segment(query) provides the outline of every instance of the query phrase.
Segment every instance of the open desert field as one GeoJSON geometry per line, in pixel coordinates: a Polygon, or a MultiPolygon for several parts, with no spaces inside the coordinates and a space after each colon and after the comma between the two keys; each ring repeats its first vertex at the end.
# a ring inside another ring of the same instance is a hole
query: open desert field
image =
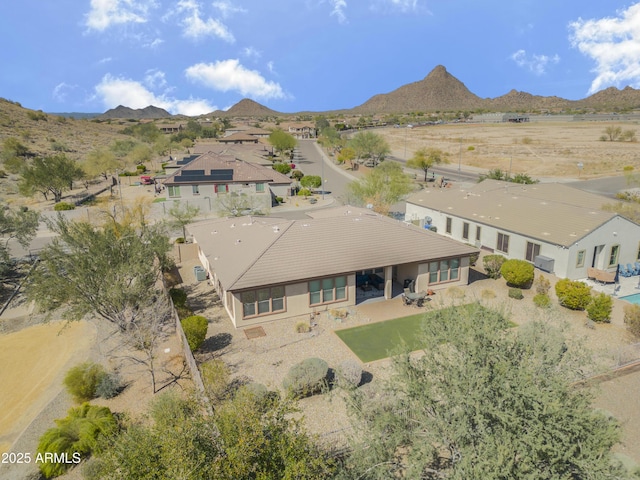
{"type": "Polygon", "coordinates": [[[624,166],[633,166],[636,173],[640,170],[640,145],[635,141],[603,141],[599,138],[605,134],[605,129],[610,126],[620,127],[622,131],[633,130],[640,141],[640,127],[637,123],[587,122],[542,123],[532,122],[519,124],[448,124],[407,128],[388,128],[375,130],[386,138],[392,150],[392,155],[402,159],[409,159],[418,148],[431,147],[440,149],[446,153],[451,164],[460,164],[487,169],[499,168],[507,172],[511,166],[512,173],[526,173],[533,177],[555,177],[588,178],[622,174],[624,166]],[[582,171],[578,167],[578,162],[583,164],[582,171]]]}
{"type": "Polygon", "coordinates": [[[62,380],[66,371],[69,367],[86,359],[96,337],[95,327],[89,322],[73,322],[66,326],[66,322],[52,322],[47,324],[40,324],[12,333],[0,335],[0,386],[0,404],[2,408],[0,415],[0,453],[8,451],[13,443],[21,433],[38,415],[41,411],[62,389],[62,380]]]}

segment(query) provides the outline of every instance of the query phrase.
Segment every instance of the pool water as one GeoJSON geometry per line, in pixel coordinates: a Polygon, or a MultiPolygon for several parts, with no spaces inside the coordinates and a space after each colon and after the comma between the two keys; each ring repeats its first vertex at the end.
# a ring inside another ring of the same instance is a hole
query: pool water
{"type": "Polygon", "coordinates": [[[640,305],[640,293],[636,293],[631,295],[620,297],[621,300],[625,300],[631,303],[640,305]]]}

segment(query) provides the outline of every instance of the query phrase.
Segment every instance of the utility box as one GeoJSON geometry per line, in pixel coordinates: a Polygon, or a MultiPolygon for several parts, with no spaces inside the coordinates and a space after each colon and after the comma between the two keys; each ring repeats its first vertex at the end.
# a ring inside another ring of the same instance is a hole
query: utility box
{"type": "Polygon", "coordinates": [[[549,273],[553,273],[554,269],[554,264],[555,260],[549,257],[539,255],[535,257],[534,262],[535,267],[539,269],[549,273]]]}
{"type": "Polygon", "coordinates": [[[206,280],[206,270],[201,266],[195,266],[194,269],[194,275],[196,280],[198,281],[202,281],[206,280]]]}

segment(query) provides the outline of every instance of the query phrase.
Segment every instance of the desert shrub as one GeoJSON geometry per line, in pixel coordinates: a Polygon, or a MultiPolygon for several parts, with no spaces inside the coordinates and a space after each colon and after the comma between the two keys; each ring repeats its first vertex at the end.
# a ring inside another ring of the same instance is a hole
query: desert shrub
{"type": "Polygon", "coordinates": [[[298,191],[297,195],[300,196],[308,197],[309,196],[312,194],[310,190],[306,188],[303,188],[298,191]]]}
{"type": "Polygon", "coordinates": [[[468,146],[467,149],[469,151],[474,151],[475,149],[475,147],[473,146],[468,146]]]}
{"type": "Polygon", "coordinates": [[[76,401],[81,402],[90,400],[96,397],[96,390],[98,385],[106,374],[104,367],[93,362],[84,362],[70,369],[65,376],[63,382],[69,393],[73,396],[76,401]]]}
{"type": "Polygon", "coordinates": [[[192,315],[181,320],[181,324],[189,346],[192,352],[196,351],[203,343],[206,337],[208,326],[208,322],[206,318],[198,315],[192,315]]]}
{"type": "Polygon", "coordinates": [[[279,162],[275,163],[274,163],[272,168],[278,172],[286,175],[290,173],[292,169],[290,165],[288,163],[279,162]]]}
{"type": "Polygon", "coordinates": [[[483,262],[484,268],[486,273],[489,278],[498,279],[501,275],[500,271],[503,264],[506,260],[504,256],[496,254],[488,255],[483,257],[483,262]]]}
{"type": "Polygon", "coordinates": [[[464,290],[459,287],[454,286],[447,288],[447,293],[451,298],[460,299],[464,298],[465,294],[464,290]]]}
{"type": "Polygon", "coordinates": [[[284,203],[282,202],[284,201],[283,197],[279,196],[276,196],[275,199],[278,204],[284,203]]]}
{"type": "Polygon", "coordinates": [[[548,295],[551,286],[550,282],[547,278],[541,275],[535,279],[534,284],[536,294],[543,295],[548,295]]]}
{"type": "Polygon", "coordinates": [[[295,326],[295,331],[298,333],[306,333],[310,331],[310,327],[309,323],[304,321],[299,321],[295,326]]]}
{"type": "Polygon", "coordinates": [[[305,175],[300,181],[301,186],[307,188],[317,188],[321,186],[322,182],[322,180],[320,176],[314,175],[305,175]]]}
{"type": "Polygon", "coordinates": [[[230,373],[229,367],[221,359],[213,359],[200,365],[200,369],[205,389],[205,392],[209,399],[215,402],[223,400],[228,390],[230,373]]]}
{"type": "Polygon", "coordinates": [[[59,202],[54,205],[54,211],[62,211],[73,210],[75,209],[75,205],[73,203],[65,202],[59,202]]]}
{"type": "Polygon", "coordinates": [[[602,322],[609,323],[613,306],[613,301],[611,297],[604,293],[599,293],[592,298],[591,301],[586,308],[588,318],[596,322],[602,322]]]}
{"type": "Polygon", "coordinates": [[[69,462],[59,461],[54,462],[46,461],[38,465],[45,478],[52,478],[64,474],[68,468],[90,454],[95,447],[101,435],[110,435],[116,430],[117,426],[116,420],[109,408],[92,405],[85,403],[80,406],[69,410],[67,417],[55,420],[56,426],[46,431],[40,438],[36,452],[44,457],[44,453],[66,454],[69,462]]]}
{"type": "Polygon", "coordinates": [[[629,332],[636,337],[640,337],[640,305],[634,304],[624,305],[624,322],[627,326],[629,332]]]}
{"type": "Polygon", "coordinates": [[[349,389],[355,388],[359,386],[362,379],[362,367],[359,362],[352,360],[345,360],[337,367],[336,374],[337,384],[341,387],[349,389]]]}
{"type": "Polygon", "coordinates": [[[496,294],[494,290],[490,289],[483,289],[481,293],[481,297],[484,299],[491,299],[496,298],[496,294]]]}
{"type": "Polygon", "coordinates": [[[103,375],[96,386],[95,393],[96,396],[106,399],[112,398],[116,396],[122,391],[124,384],[120,376],[115,372],[110,372],[103,375]]]}
{"type": "Polygon", "coordinates": [[[565,278],[560,280],[556,283],[555,290],[557,296],[560,304],[565,307],[574,310],[584,310],[591,301],[590,287],[584,283],[579,281],[574,281],[565,278]]]}
{"type": "Polygon", "coordinates": [[[182,307],[186,306],[187,298],[187,294],[183,289],[179,288],[172,288],[168,291],[175,307],[182,307]]]}
{"type": "Polygon", "coordinates": [[[328,371],[328,364],[322,359],[313,357],[306,359],[299,363],[291,367],[283,381],[283,386],[286,391],[295,396],[304,397],[321,391],[326,384],[326,379],[328,371]]]}
{"type": "Polygon", "coordinates": [[[274,394],[276,392],[270,392],[264,384],[256,382],[251,382],[241,387],[246,392],[255,397],[258,402],[260,402],[265,399],[269,396],[274,394]]]}
{"type": "Polygon", "coordinates": [[[7,177],[7,173],[4,170],[0,169],[0,178],[5,178],[7,177]]]}
{"type": "Polygon", "coordinates": [[[480,254],[477,252],[475,253],[471,254],[469,258],[469,263],[471,266],[475,266],[480,254]]]}
{"type": "Polygon", "coordinates": [[[175,243],[178,244],[184,244],[185,242],[185,238],[183,237],[178,237],[177,239],[176,237],[175,243]]]}
{"type": "Polygon", "coordinates": [[[136,166],[136,173],[138,174],[143,173],[147,171],[147,167],[145,165],[141,164],[137,165],[136,166]]]}
{"type": "Polygon", "coordinates": [[[515,259],[505,260],[500,269],[500,273],[505,279],[508,285],[519,288],[526,288],[532,284],[534,277],[534,266],[527,261],[515,259]]]}
{"type": "Polygon", "coordinates": [[[551,301],[550,297],[546,294],[542,293],[538,293],[533,297],[533,301],[536,306],[542,308],[547,308],[551,306],[551,301]]]}
{"type": "Polygon", "coordinates": [[[523,293],[522,295],[522,290],[519,288],[511,287],[513,288],[509,288],[508,295],[510,298],[517,299],[519,300],[524,298],[523,293]]]}
{"type": "Polygon", "coordinates": [[[187,318],[191,316],[193,316],[194,313],[189,307],[185,306],[179,306],[175,308],[175,309],[179,319],[182,320],[187,318]]]}

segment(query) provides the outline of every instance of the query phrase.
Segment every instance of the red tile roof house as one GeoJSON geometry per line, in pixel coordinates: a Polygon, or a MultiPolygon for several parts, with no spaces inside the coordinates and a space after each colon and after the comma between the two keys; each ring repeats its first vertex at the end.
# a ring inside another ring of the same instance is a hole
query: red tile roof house
{"type": "Polygon", "coordinates": [[[468,285],[470,256],[479,252],[475,248],[426,230],[363,209],[352,207],[338,207],[314,211],[313,218],[298,220],[251,216],[209,220],[192,224],[187,229],[198,249],[199,258],[235,327],[239,327],[355,305],[364,286],[373,290],[387,300],[401,292],[407,279],[415,281],[415,291],[443,289],[455,285],[468,285]]]}
{"type": "Polygon", "coordinates": [[[164,182],[167,192],[168,200],[193,200],[207,198],[214,203],[222,196],[235,193],[248,195],[255,198],[266,212],[273,205],[276,195],[284,198],[290,195],[292,180],[286,176],[268,167],[239,160],[233,156],[209,152],[198,157],[170,174],[164,182]]]}

